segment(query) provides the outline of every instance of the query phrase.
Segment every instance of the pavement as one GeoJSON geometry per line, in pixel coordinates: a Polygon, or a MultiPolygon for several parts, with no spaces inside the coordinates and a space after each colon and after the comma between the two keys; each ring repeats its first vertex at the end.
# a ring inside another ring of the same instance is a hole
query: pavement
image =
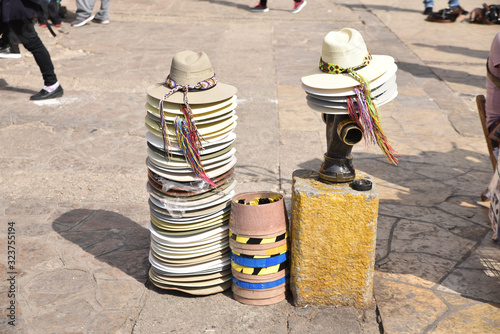
{"type": "MultiPolygon", "coordinates": [[[[493,172],[475,104],[476,95],[485,93],[485,63],[492,39],[499,30],[496,25],[476,25],[460,20],[449,24],[425,22],[420,1],[368,0],[311,0],[301,13],[291,15],[292,0],[269,0],[269,13],[251,13],[248,9],[258,1],[240,0],[213,0],[151,1],[113,0],[109,25],[90,24],[76,29],[69,25],[76,9],[73,1],[62,1],[70,13],[54,39],[46,29],[36,28],[52,56],[58,78],[65,90],[64,98],[34,103],[28,97],[42,88],[41,76],[32,56],[22,48],[22,59],[0,59],[0,203],[2,255],[0,261],[0,333],[500,333],[500,245],[492,242],[487,209],[477,203],[493,172]],[[371,53],[393,55],[398,65],[398,98],[380,108],[383,129],[400,154],[399,166],[389,165],[378,148],[360,143],[353,148],[354,167],[373,176],[380,194],[373,307],[361,310],[343,306],[294,306],[292,297],[273,306],[246,306],[234,300],[230,291],[203,297],[156,289],[147,280],[149,242],[144,108],[146,87],[166,79],[173,54],[183,50],[206,51],[220,81],[238,87],[237,166],[237,191],[281,191],[290,204],[292,172],[297,169],[318,170],[326,150],[326,135],[320,115],[307,107],[299,77],[317,65],[323,38],[328,32],[346,27],[360,30],[371,53]],[[9,236],[15,235],[15,254],[8,253],[9,236]],[[15,263],[8,263],[8,255],[15,255],[15,263]]],[[[461,0],[462,7],[469,10],[482,5],[477,1],[461,0]]],[[[437,0],[435,9],[446,7],[447,1],[437,0]]]]}

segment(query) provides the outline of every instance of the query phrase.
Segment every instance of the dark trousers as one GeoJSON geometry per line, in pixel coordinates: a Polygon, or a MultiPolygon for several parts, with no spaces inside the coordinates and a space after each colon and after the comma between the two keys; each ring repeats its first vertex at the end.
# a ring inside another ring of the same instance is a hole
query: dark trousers
{"type": "Polygon", "coordinates": [[[14,53],[20,53],[19,46],[20,43],[16,35],[7,27],[6,30],[1,33],[0,42],[0,46],[3,47],[10,47],[10,51],[14,53]]]}
{"type": "MultiPolygon", "coordinates": [[[[56,0],[51,0],[49,4],[48,5],[48,19],[50,19],[54,25],[57,24],[61,24],[61,19],[59,15],[59,2],[56,0]]],[[[48,24],[47,19],[47,18],[42,15],[41,14],[38,18],[38,22],[41,24],[48,24]]]]}
{"type": "Polygon", "coordinates": [[[2,33],[8,28],[14,33],[25,48],[33,54],[35,60],[41,71],[45,86],[49,86],[54,84],[58,81],[55,73],[53,64],[49,53],[40,39],[34,27],[32,20],[16,20],[5,23],[0,23],[0,33],[2,33]]]}

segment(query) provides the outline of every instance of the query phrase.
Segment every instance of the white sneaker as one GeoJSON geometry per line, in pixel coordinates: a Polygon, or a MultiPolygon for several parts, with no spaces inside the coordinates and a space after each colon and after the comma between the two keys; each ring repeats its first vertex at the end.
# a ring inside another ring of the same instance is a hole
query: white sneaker
{"type": "Polygon", "coordinates": [[[6,48],[1,50],[0,53],[0,58],[4,58],[5,59],[9,58],[12,59],[17,58],[21,58],[21,54],[19,53],[15,53],[11,51],[10,47],[8,47],[6,48]]]}

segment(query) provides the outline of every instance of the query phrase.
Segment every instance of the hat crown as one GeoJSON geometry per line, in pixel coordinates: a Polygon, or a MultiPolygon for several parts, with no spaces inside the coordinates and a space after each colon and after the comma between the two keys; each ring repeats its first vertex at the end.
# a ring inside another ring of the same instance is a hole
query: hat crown
{"type": "Polygon", "coordinates": [[[354,67],[362,64],[368,51],[363,38],[358,31],[350,28],[346,28],[337,32],[333,31],[327,34],[324,39],[322,49],[322,60],[325,62],[338,65],[344,68],[354,67]]]}
{"type": "Polygon", "coordinates": [[[214,76],[214,71],[210,61],[205,52],[181,51],[174,55],[171,65],[170,72],[170,78],[174,80],[179,85],[195,85],[200,82],[208,79],[214,76]]]}

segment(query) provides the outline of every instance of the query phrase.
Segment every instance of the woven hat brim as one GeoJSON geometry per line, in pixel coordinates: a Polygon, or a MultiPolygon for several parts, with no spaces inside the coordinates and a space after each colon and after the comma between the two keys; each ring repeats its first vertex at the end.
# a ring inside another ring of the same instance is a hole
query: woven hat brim
{"type": "MultiPolygon", "coordinates": [[[[336,108],[320,106],[320,105],[310,102],[312,101],[307,101],[308,106],[312,109],[318,112],[325,114],[348,114],[348,112],[347,108],[336,108]]],[[[379,107],[393,100],[397,97],[398,93],[397,89],[395,92],[394,92],[390,95],[382,96],[380,102],[374,99],[374,103],[375,101],[377,107],[379,107]]]]}
{"type": "MultiPolygon", "coordinates": [[[[345,88],[337,89],[319,89],[310,87],[303,84],[301,86],[308,94],[319,95],[327,97],[343,97],[356,95],[355,94],[354,86],[345,88]]],[[[398,68],[395,62],[388,70],[380,76],[371,81],[370,82],[370,88],[373,90],[381,86],[393,77],[396,73],[398,68]]]]}
{"type": "MultiPolygon", "coordinates": [[[[235,115],[221,122],[216,122],[204,124],[197,127],[198,131],[202,136],[207,135],[218,132],[224,129],[235,122],[239,116],[235,115]]],[[[161,134],[160,124],[151,118],[150,118],[148,114],[145,118],[145,123],[149,126],[148,129],[151,128],[157,132],[161,134]]],[[[174,126],[169,124],[166,129],[169,136],[176,136],[176,134],[174,126]]]]}
{"type": "MultiPolygon", "coordinates": [[[[214,87],[206,90],[194,91],[190,91],[188,94],[189,104],[204,104],[222,101],[230,98],[236,94],[237,90],[234,86],[219,83],[214,87]]],[[[163,83],[158,83],[147,88],[147,94],[156,99],[161,100],[165,94],[166,94],[171,90],[163,83]]],[[[180,90],[170,96],[164,101],[177,104],[183,104],[184,95],[180,90]]]]}
{"type": "MultiPolygon", "coordinates": [[[[372,94],[372,98],[375,104],[378,106],[385,103],[389,97],[393,95],[394,92],[397,92],[397,85],[395,81],[388,85],[387,85],[383,91],[380,91],[376,94],[372,94]]],[[[347,102],[329,101],[319,99],[311,95],[306,96],[307,101],[311,102],[317,105],[328,108],[343,109],[347,109],[347,102]]]]}
{"type": "MultiPolygon", "coordinates": [[[[223,149],[228,145],[234,142],[236,138],[236,134],[234,132],[230,132],[226,135],[216,140],[209,141],[207,142],[203,141],[203,147],[200,151],[200,155],[210,154],[223,149]]],[[[149,131],[146,134],[147,141],[160,150],[164,150],[164,146],[162,138],[156,135],[149,131]]],[[[169,148],[177,154],[182,154],[182,152],[178,146],[174,146],[169,148]]]]}
{"type": "MultiPolygon", "coordinates": [[[[201,179],[192,172],[188,173],[175,173],[167,172],[157,168],[149,162],[148,168],[158,175],[171,180],[183,182],[198,181],[201,179]]],[[[223,174],[232,168],[236,164],[237,158],[233,157],[228,163],[205,171],[208,177],[213,178],[223,174]]]]}
{"type": "MultiPolygon", "coordinates": [[[[338,89],[354,87],[359,85],[361,83],[348,74],[331,74],[322,72],[318,67],[303,75],[301,79],[303,84],[310,87],[320,89],[338,89]]],[[[369,81],[372,81],[386,72],[387,72],[394,63],[394,57],[383,55],[373,55],[370,64],[356,72],[365,78],[369,81]]]]}
{"type": "MultiPolygon", "coordinates": [[[[311,97],[316,99],[321,100],[337,103],[346,103],[348,97],[356,97],[354,90],[353,93],[348,95],[342,96],[332,96],[318,95],[307,92],[307,97],[311,97]]],[[[376,97],[387,91],[390,87],[396,83],[396,77],[395,73],[392,77],[381,85],[371,90],[372,98],[376,97]]],[[[372,87],[372,85],[369,86],[372,87]]]]}
{"type": "MultiPolygon", "coordinates": [[[[234,95],[229,98],[224,100],[213,103],[207,103],[201,104],[191,105],[191,109],[194,115],[202,114],[214,111],[219,109],[228,107],[230,105],[236,105],[237,96],[234,95]]],[[[183,114],[180,109],[180,104],[163,102],[163,112],[168,113],[181,115],[183,114]]],[[[148,95],[147,98],[147,103],[156,109],[156,114],[159,115],[158,108],[160,100],[148,95]]]]}
{"type": "MultiPolygon", "coordinates": [[[[225,115],[231,114],[235,114],[235,108],[237,107],[237,103],[233,103],[221,108],[210,111],[203,114],[198,114],[193,110],[193,119],[195,123],[200,124],[200,122],[205,122],[211,119],[216,119],[225,115]]],[[[149,115],[151,115],[156,118],[160,118],[159,110],[151,104],[147,103],[146,102],[145,107],[149,115]]],[[[164,117],[166,121],[173,122],[177,116],[184,115],[180,113],[172,113],[164,111],[164,117]]]]}

